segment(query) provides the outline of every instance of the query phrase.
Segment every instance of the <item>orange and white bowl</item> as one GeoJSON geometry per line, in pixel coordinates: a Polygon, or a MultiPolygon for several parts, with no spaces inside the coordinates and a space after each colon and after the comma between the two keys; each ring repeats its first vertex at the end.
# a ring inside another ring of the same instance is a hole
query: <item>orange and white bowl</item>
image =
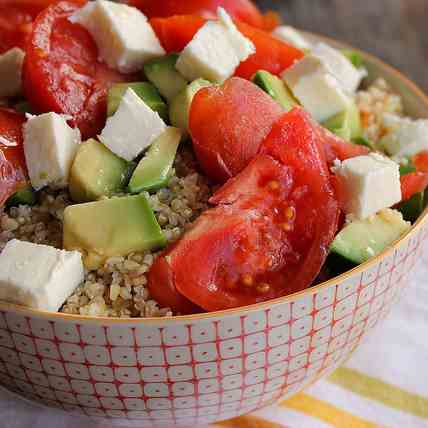
{"type": "MultiPolygon", "coordinates": [[[[428,232],[428,211],[400,241],[377,257],[347,273],[303,292],[258,305],[220,312],[165,319],[112,319],[83,317],[38,311],[0,303],[0,385],[34,402],[75,414],[110,419],[118,423],[141,428],[204,424],[235,417],[252,411],[298,392],[317,379],[328,374],[346,360],[364,338],[386,315],[399,298],[418,259],[428,232]]],[[[418,88],[394,70],[371,56],[363,54],[372,78],[383,76],[402,97],[409,115],[428,118],[428,99],[418,88]]]]}

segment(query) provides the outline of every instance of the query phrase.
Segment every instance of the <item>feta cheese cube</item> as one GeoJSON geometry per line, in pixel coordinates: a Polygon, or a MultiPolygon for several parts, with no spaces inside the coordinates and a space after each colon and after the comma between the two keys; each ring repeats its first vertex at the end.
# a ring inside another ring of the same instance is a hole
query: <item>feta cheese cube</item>
{"type": "Polygon", "coordinates": [[[72,128],[68,125],[64,116],[52,112],[36,116],[30,116],[24,127],[24,151],[30,179],[33,187],[38,190],[47,185],[52,185],[58,187],[65,187],[68,183],[69,173],[81,139],[80,131],[76,128],[72,128]]]}
{"type": "Polygon", "coordinates": [[[324,43],[317,43],[312,50],[312,54],[320,59],[331,74],[335,76],[342,86],[345,91],[352,94],[357,90],[360,85],[363,78],[367,76],[367,71],[364,69],[357,69],[339,50],[335,49],[324,43]]]}
{"type": "Polygon", "coordinates": [[[25,242],[14,239],[9,241],[0,255],[0,300],[37,309],[51,311],[58,311],[65,301],[84,280],[84,268],[81,254],[76,251],[71,252],[56,249],[52,247],[25,242]]]}
{"type": "Polygon", "coordinates": [[[165,52],[145,15],[136,8],[104,0],[97,0],[89,3],[68,19],[72,22],[81,24],[90,32],[98,47],[101,59],[110,67],[124,73],[134,72],[142,68],[144,63],[156,57],[163,56],[165,52]]]}
{"type": "Polygon", "coordinates": [[[204,78],[211,81],[221,83],[234,74],[241,61],[245,60],[255,52],[255,47],[252,42],[240,33],[230,17],[222,8],[218,8],[218,21],[208,21],[196,34],[189,44],[185,47],[176,64],[176,67],[180,73],[190,81],[200,78],[204,78]]]}
{"type": "Polygon", "coordinates": [[[306,110],[319,122],[323,122],[348,108],[352,100],[345,92],[339,82],[329,71],[318,57],[310,54],[294,64],[283,72],[281,77],[292,91],[294,95],[306,110]]]}
{"type": "Polygon", "coordinates": [[[428,151],[428,120],[426,119],[413,120],[406,118],[402,118],[396,115],[386,113],[384,116],[384,124],[388,131],[388,132],[381,140],[379,144],[390,156],[394,156],[398,159],[415,155],[422,151],[428,151]]]}
{"type": "Polygon", "coordinates": [[[333,170],[339,180],[345,203],[345,212],[353,218],[364,219],[372,215],[385,208],[388,208],[401,201],[401,191],[399,167],[397,163],[377,153],[370,153],[372,154],[352,158],[336,164],[333,170]]]}
{"type": "Polygon", "coordinates": [[[130,87],[124,95],[116,112],[112,117],[108,118],[105,126],[100,136],[100,140],[113,152],[124,159],[130,161],[136,158],[141,152],[152,144],[166,129],[166,125],[157,112],[153,111],[130,87]]]}
{"type": "Polygon", "coordinates": [[[21,77],[22,73],[22,67],[25,56],[24,51],[18,48],[13,48],[0,56],[0,97],[11,97],[20,95],[22,91],[21,77]]]}
{"type": "Polygon", "coordinates": [[[276,37],[285,42],[293,46],[302,50],[307,50],[305,51],[311,50],[312,46],[310,42],[309,42],[301,35],[299,31],[292,27],[283,25],[284,26],[279,26],[271,33],[276,37]]]}

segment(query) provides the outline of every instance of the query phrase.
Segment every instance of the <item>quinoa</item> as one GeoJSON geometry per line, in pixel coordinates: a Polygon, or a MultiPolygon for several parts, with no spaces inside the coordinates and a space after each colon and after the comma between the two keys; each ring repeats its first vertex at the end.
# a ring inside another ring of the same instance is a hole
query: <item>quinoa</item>
{"type": "MultiPolygon", "coordinates": [[[[125,257],[111,257],[98,271],[85,271],[85,280],[66,301],[61,310],[65,313],[93,316],[122,317],[160,317],[174,315],[169,308],[161,308],[157,302],[151,298],[147,285],[147,273],[159,253],[150,252],[131,253],[125,257]]],[[[153,194],[145,193],[169,244],[176,241],[202,212],[208,208],[208,200],[215,189],[202,174],[198,172],[197,162],[191,149],[187,146],[183,146],[177,155],[174,165],[174,172],[167,186],[153,194]]],[[[33,207],[25,206],[13,207],[8,210],[0,209],[0,252],[8,241],[14,238],[39,244],[49,245],[62,249],[62,225],[64,209],[72,203],[67,191],[48,189],[39,193],[39,204],[33,207]]],[[[390,113],[399,116],[403,116],[403,106],[400,96],[393,93],[384,79],[378,79],[368,88],[357,93],[356,99],[361,115],[364,136],[376,144],[387,131],[383,114],[390,113]]]]}
{"type": "MultiPolygon", "coordinates": [[[[95,316],[120,317],[160,317],[173,315],[169,308],[161,308],[158,303],[151,298],[147,286],[147,273],[159,253],[143,252],[130,254],[125,257],[111,257],[98,271],[85,271],[85,280],[66,301],[61,310],[65,313],[95,316]]],[[[174,172],[167,186],[155,193],[146,195],[168,242],[173,242],[179,238],[190,224],[208,207],[208,200],[212,193],[208,180],[198,172],[196,161],[192,152],[188,147],[183,147],[177,155],[174,166],[174,172]]],[[[0,252],[9,240],[15,239],[62,248],[62,224],[64,209],[72,203],[66,191],[48,189],[40,192],[38,205],[13,207],[8,210],[0,211],[0,252]]]]}
{"type": "Polygon", "coordinates": [[[387,132],[387,127],[384,120],[385,112],[399,116],[403,116],[403,106],[401,97],[393,92],[387,82],[382,78],[378,78],[373,84],[366,89],[358,92],[356,98],[357,105],[360,111],[362,125],[363,129],[364,137],[372,141],[376,144],[387,132]]]}

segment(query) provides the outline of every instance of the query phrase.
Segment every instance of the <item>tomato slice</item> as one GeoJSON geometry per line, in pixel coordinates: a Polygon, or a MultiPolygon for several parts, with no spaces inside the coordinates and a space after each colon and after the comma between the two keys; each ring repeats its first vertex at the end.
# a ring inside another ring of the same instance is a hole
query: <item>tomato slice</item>
{"type": "Polygon", "coordinates": [[[0,108],[0,208],[8,198],[27,183],[27,175],[28,177],[23,148],[23,142],[22,127],[25,121],[25,116],[10,109],[0,108]]]}
{"type": "Polygon", "coordinates": [[[151,297],[160,304],[161,307],[167,307],[172,309],[174,313],[183,315],[199,313],[202,310],[181,294],[176,290],[174,283],[172,270],[164,257],[160,256],[158,261],[155,262],[149,274],[149,282],[148,284],[151,297]]]}
{"type": "Polygon", "coordinates": [[[0,7],[0,54],[5,52],[14,47],[25,49],[27,39],[31,33],[33,21],[40,12],[56,0],[2,0],[0,7]]]}
{"type": "Polygon", "coordinates": [[[256,48],[256,53],[252,55],[245,61],[240,64],[235,73],[236,76],[242,77],[250,80],[258,70],[265,70],[277,76],[286,69],[290,67],[294,62],[300,59],[304,56],[304,52],[282,41],[268,33],[259,29],[250,26],[244,23],[237,23],[237,26],[241,33],[253,42],[256,48]]]}
{"type": "MultiPolygon", "coordinates": [[[[256,48],[256,53],[252,55],[237,68],[235,75],[243,78],[250,79],[257,71],[262,69],[277,75],[287,68],[304,55],[303,51],[287,44],[264,31],[246,24],[238,22],[237,25],[240,31],[253,42],[256,48]]],[[[167,18],[155,18],[150,21],[162,45],[167,52],[180,52],[192,39],[198,30],[202,27],[206,20],[197,16],[188,15],[186,16],[174,16],[167,18]]]]}
{"type": "Polygon", "coordinates": [[[149,275],[149,286],[160,290],[171,287],[208,312],[257,303],[305,289],[319,274],[337,230],[339,210],[329,179],[328,169],[318,136],[309,117],[299,109],[283,116],[275,125],[263,145],[262,154],[257,155],[241,173],[226,183],[213,197],[210,201],[215,207],[205,212],[175,246],[162,255],[155,263],[149,275]],[[166,269],[167,276],[158,273],[166,269]]]}
{"type": "Polygon", "coordinates": [[[221,86],[214,86],[200,89],[194,98],[191,107],[189,125],[194,147],[199,163],[206,174],[216,182],[221,183],[234,176],[242,170],[257,153],[263,140],[269,133],[274,122],[279,119],[283,112],[280,106],[262,90],[252,83],[246,80],[238,78],[231,78],[221,86]]]}
{"type": "Polygon", "coordinates": [[[216,18],[217,7],[222,7],[235,19],[240,20],[256,27],[271,30],[273,25],[278,25],[278,17],[273,18],[272,13],[268,14],[264,17],[252,1],[248,0],[149,0],[128,0],[127,3],[140,9],[144,14],[150,18],[155,17],[167,17],[175,15],[195,15],[207,18],[216,18]]]}
{"type": "Polygon", "coordinates": [[[428,184],[428,173],[424,172],[417,172],[413,173],[410,173],[400,177],[401,184],[402,198],[402,202],[407,200],[417,193],[423,192],[427,188],[428,184]]]}
{"type": "Polygon", "coordinates": [[[151,18],[150,23],[159,39],[162,46],[167,53],[176,52],[181,52],[192,39],[199,29],[203,26],[206,21],[205,19],[195,15],[179,15],[166,18],[151,18]]]}
{"type": "Polygon", "coordinates": [[[25,92],[33,108],[40,112],[52,111],[69,115],[73,118],[73,124],[79,127],[84,138],[95,136],[103,127],[106,119],[107,97],[108,90],[112,83],[132,79],[132,77],[123,75],[98,62],[98,50],[90,34],[80,25],[71,23],[67,18],[75,12],[84,1],[59,1],[46,9],[36,18],[27,48],[27,55],[24,63],[23,80],[25,92]]]}
{"type": "Polygon", "coordinates": [[[341,161],[354,157],[365,155],[371,152],[367,147],[349,142],[342,139],[325,128],[321,126],[318,126],[318,130],[320,137],[322,141],[326,156],[327,162],[331,165],[337,159],[341,161]]]}
{"type": "Polygon", "coordinates": [[[422,151],[413,157],[413,162],[418,172],[428,172],[428,151],[422,151]]]}

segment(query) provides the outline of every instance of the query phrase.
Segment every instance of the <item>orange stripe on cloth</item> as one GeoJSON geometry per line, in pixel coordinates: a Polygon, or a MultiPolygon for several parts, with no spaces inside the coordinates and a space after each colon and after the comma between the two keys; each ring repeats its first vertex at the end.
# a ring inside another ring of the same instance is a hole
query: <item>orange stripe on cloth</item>
{"type": "Polygon", "coordinates": [[[317,418],[329,424],[335,428],[380,428],[380,426],[368,421],[364,420],[357,416],[351,414],[328,403],[303,393],[300,393],[281,403],[279,405],[305,414],[306,415],[317,418]]]}
{"type": "Polygon", "coordinates": [[[228,428],[288,428],[284,425],[283,425],[265,420],[257,417],[251,416],[243,416],[237,418],[221,422],[214,424],[217,426],[228,428]]]}

